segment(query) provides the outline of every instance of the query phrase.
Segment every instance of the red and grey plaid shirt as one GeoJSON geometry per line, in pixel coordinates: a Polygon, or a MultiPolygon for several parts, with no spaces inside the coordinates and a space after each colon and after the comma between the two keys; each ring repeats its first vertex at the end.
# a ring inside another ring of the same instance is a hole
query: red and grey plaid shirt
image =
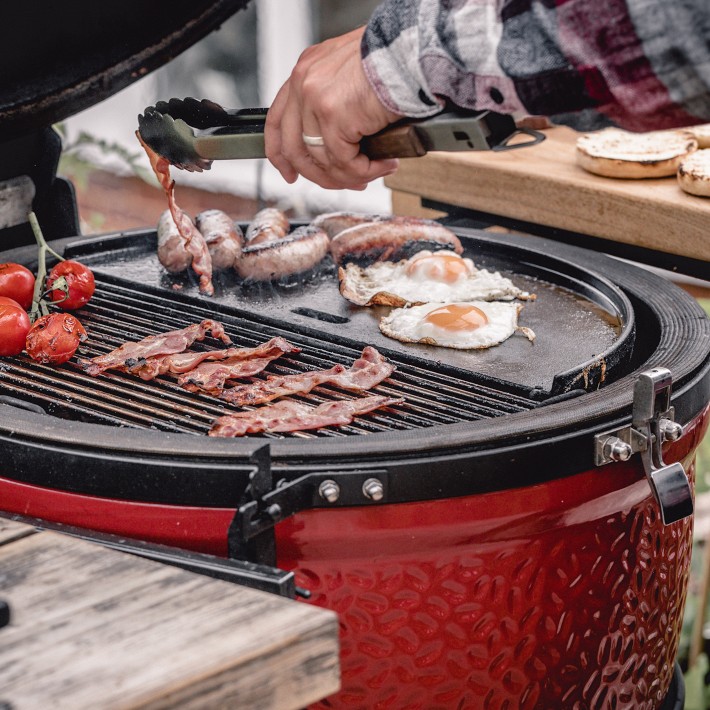
{"type": "Polygon", "coordinates": [[[362,40],[363,67],[381,101],[392,111],[415,118],[436,114],[447,101],[466,108],[516,114],[547,115],[557,122],[587,130],[612,123],[637,132],[710,122],[710,0],[384,0],[372,16],[362,40]]]}

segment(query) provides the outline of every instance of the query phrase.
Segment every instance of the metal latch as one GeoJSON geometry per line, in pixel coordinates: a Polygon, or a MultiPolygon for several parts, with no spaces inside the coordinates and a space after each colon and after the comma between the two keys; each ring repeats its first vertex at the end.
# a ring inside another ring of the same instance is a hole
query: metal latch
{"type": "Polygon", "coordinates": [[[659,505],[663,522],[665,526],[693,514],[692,494],[687,476],[681,463],[664,464],[661,445],[666,441],[676,441],[683,433],[682,426],[674,421],[674,408],[670,405],[672,380],[671,372],[664,368],[655,368],[640,374],[634,388],[632,416],[632,425],[620,429],[601,433],[595,436],[595,465],[600,466],[616,461],[626,461],[635,453],[640,453],[647,478],[654,496],[659,505]]]}

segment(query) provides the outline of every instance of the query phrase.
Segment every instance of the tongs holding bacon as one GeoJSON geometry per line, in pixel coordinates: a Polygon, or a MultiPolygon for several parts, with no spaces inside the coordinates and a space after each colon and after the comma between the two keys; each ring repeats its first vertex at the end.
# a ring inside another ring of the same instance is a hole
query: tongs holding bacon
{"type": "Polygon", "coordinates": [[[170,162],[158,154],[144,142],[140,133],[136,130],[136,136],[146,152],[156,177],[166,193],[169,209],[176,227],[184,242],[184,248],[192,257],[191,266],[199,278],[199,289],[202,294],[211,296],[214,292],[214,287],[212,283],[212,259],[205,238],[189,217],[177,204],[174,194],[175,183],[170,176],[170,162]]]}
{"type": "MultiPolygon", "coordinates": [[[[212,100],[182,99],[173,98],[148,107],[138,118],[140,138],[154,151],[178,168],[200,172],[211,167],[212,160],[265,158],[264,131],[268,108],[226,109],[212,100]]],[[[512,116],[488,111],[474,111],[452,106],[436,115],[421,119],[406,118],[362,139],[360,146],[361,152],[372,159],[420,157],[431,151],[511,150],[544,141],[544,134],[530,129],[518,127],[512,116]],[[512,137],[522,133],[530,137],[530,141],[510,143],[512,137]]]]}

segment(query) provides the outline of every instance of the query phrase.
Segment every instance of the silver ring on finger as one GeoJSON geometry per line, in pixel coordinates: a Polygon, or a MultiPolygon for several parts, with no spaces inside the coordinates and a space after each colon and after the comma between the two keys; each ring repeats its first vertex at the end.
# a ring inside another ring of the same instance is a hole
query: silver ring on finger
{"type": "Polygon", "coordinates": [[[304,133],[303,132],[302,136],[304,143],[308,146],[321,146],[321,147],[325,145],[324,138],[321,136],[311,136],[304,133]]]}

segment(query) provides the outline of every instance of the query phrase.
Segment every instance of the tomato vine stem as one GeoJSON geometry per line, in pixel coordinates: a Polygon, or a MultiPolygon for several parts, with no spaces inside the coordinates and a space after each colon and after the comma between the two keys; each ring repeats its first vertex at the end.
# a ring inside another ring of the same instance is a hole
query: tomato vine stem
{"type": "Polygon", "coordinates": [[[60,261],[64,261],[64,258],[58,254],[47,244],[35,214],[32,210],[28,216],[29,222],[38,246],[38,263],[32,303],[29,313],[30,320],[33,324],[38,317],[49,314],[49,310],[46,302],[43,297],[46,278],[47,274],[46,263],[46,257],[48,253],[60,261]]]}

